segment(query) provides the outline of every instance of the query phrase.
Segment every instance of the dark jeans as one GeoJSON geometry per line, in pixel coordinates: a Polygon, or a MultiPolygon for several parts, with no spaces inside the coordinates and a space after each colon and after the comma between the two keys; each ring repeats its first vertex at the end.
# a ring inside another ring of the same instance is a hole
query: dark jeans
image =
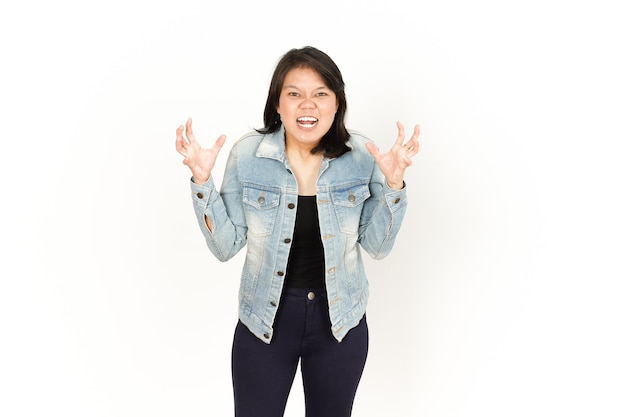
{"type": "Polygon", "coordinates": [[[368,331],[365,316],[358,325],[350,331],[340,344],[331,333],[326,294],[320,290],[285,288],[274,325],[274,334],[271,343],[267,344],[257,338],[240,322],[236,326],[232,352],[232,370],[236,417],[282,417],[299,361],[303,379],[306,413],[306,417],[349,417],[359,381],[366,361],[368,346],[368,331]]]}

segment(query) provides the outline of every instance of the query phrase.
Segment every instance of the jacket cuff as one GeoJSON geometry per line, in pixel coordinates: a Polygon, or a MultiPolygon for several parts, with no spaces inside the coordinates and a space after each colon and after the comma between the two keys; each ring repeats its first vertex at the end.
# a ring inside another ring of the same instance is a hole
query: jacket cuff
{"type": "Polygon", "coordinates": [[[406,184],[403,180],[403,187],[399,190],[391,188],[387,185],[385,180],[383,193],[387,204],[392,211],[398,210],[407,205],[407,199],[406,184]]]}
{"type": "Polygon", "coordinates": [[[193,178],[190,179],[190,184],[192,196],[193,204],[204,211],[209,204],[214,201],[218,198],[218,194],[212,177],[210,177],[205,183],[201,184],[197,184],[193,182],[193,178]]]}

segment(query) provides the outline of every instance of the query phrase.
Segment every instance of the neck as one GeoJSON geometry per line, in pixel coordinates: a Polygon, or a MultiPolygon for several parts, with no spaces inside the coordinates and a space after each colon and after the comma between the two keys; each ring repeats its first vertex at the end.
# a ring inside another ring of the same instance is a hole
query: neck
{"type": "Polygon", "coordinates": [[[302,147],[293,147],[286,146],[286,152],[287,158],[291,169],[296,179],[298,187],[298,194],[303,195],[315,195],[317,178],[319,174],[320,164],[322,160],[322,152],[312,154],[309,149],[302,147]]]}
{"type": "Polygon", "coordinates": [[[303,159],[308,157],[312,157],[318,155],[311,152],[315,147],[319,145],[319,141],[315,142],[303,142],[289,137],[289,135],[285,135],[285,150],[288,155],[300,155],[303,159]]]}

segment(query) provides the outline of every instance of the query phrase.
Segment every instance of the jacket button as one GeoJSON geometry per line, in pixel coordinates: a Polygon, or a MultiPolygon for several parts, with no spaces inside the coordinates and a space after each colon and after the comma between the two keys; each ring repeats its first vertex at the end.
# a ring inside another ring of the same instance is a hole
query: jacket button
{"type": "Polygon", "coordinates": [[[310,292],[307,294],[307,298],[310,300],[313,300],[315,298],[315,294],[314,292],[310,292]]]}
{"type": "Polygon", "coordinates": [[[271,306],[276,307],[277,305],[275,301],[271,301],[270,304],[271,306]]]}
{"type": "Polygon", "coordinates": [[[289,209],[293,209],[295,208],[295,204],[291,203],[289,203],[288,206],[289,209]]]}
{"type": "Polygon", "coordinates": [[[258,198],[258,203],[260,204],[264,204],[265,200],[266,199],[262,196],[258,198]]]}
{"type": "Polygon", "coordinates": [[[277,274],[279,276],[284,276],[284,272],[282,271],[278,271],[277,274]]]}
{"type": "Polygon", "coordinates": [[[267,333],[264,333],[263,336],[265,339],[269,339],[270,337],[271,336],[267,333]]]}
{"type": "Polygon", "coordinates": [[[284,243],[288,244],[291,243],[291,239],[290,238],[286,238],[285,240],[284,238],[284,243]]]}
{"type": "Polygon", "coordinates": [[[395,204],[399,203],[401,200],[400,198],[396,198],[393,202],[395,204]]]}
{"type": "Polygon", "coordinates": [[[348,197],[348,201],[350,202],[354,202],[355,200],[355,196],[352,194],[351,193],[348,197]]]}
{"type": "Polygon", "coordinates": [[[200,192],[199,191],[196,195],[199,199],[203,199],[204,197],[202,193],[200,192]]]}

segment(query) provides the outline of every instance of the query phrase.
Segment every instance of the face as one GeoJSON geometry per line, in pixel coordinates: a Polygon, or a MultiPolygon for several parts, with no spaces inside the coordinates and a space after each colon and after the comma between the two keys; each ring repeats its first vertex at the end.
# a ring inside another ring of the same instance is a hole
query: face
{"type": "Polygon", "coordinates": [[[295,145],[313,148],[329,130],[332,125],[338,106],[335,93],[326,86],[324,82],[315,70],[308,68],[294,68],[287,73],[282,88],[277,109],[285,129],[287,146],[295,145]]]}

